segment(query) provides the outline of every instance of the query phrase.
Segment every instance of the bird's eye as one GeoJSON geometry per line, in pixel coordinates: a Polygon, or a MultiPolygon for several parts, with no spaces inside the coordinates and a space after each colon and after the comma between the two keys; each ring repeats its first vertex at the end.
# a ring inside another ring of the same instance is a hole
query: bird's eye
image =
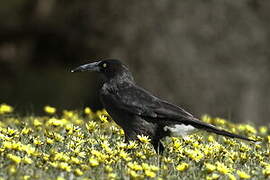
{"type": "Polygon", "coordinates": [[[103,66],[101,67],[106,68],[107,66],[107,64],[105,63],[101,65],[103,66]]]}

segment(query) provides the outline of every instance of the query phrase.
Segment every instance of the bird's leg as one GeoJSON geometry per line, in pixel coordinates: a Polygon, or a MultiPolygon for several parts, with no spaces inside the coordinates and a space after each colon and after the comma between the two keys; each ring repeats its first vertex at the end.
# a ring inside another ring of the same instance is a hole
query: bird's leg
{"type": "MultiPolygon", "coordinates": [[[[130,141],[135,140],[126,134],[128,133],[125,133],[125,138],[124,143],[129,144],[130,141]]],[[[126,152],[131,153],[133,150],[134,149],[126,149],[126,152]]]]}
{"type": "Polygon", "coordinates": [[[158,162],[157,162],[159,167],[161,167],[162,163],[162,161],[160,159],[163,153],[165,148],[164,147],[161,141],[160,140],[156,140],[154,141],[153,141],[152,145],[153,145],[155,150],[158,155],[157,158],[158,162]]]}
{"type": "Polygon", "coordinates": [[[124,143],[128,144],[129,143],[129,139],[125,136],[125,138],[124,143]]]}
{"type": "Polygon", "coordinates": [[[160,140],[156,140],[151,144],[153,145],[155,150],[157,154],[162,154],[163,153],[165,148],[164,147],[161,141],[160,140]]]}
{"type": "Polygon", "coordinates": [[[125,141],[124,142],[128,144],[129,142],[130,141],[134,139],[129,135],[128,136],[128,132],[127,134],[125,130],[124,129],[125,141]]]}

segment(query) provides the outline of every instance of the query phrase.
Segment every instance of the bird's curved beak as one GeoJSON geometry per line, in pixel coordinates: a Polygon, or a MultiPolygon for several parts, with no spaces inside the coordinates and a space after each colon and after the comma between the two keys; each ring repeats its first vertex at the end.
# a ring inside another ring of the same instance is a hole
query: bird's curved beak
{"type": "Polygon", "coordinates": [[[92,71],[98,71],[100,70],[99,65],[98,67],[99,62],[92,62],[94,63],[90,63],[88,64],[82,65],[76,68],[71,70],[72,74],[73,72],[77,72],[92,71]]]}

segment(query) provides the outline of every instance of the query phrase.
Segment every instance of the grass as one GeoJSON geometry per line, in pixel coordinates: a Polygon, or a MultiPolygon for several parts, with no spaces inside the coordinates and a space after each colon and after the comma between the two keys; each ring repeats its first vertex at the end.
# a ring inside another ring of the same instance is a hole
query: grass
{"type": "Polygon", "coordinates": [[[234,124],[223,119],[219,118],[212,118],[208,116],[203,116],[202,120],[228,130],[232,132],[244,135],[254,139],[260,140],[260,143],[252,143],[201,132],[182,138],[167,138],[163,140],[166,148],[164,155],[157,155],[149,141],[148,137],[142,136],[138,136],[139,140],[125,144],[123,130],[116,125],[104,110],[92,112],[90,108],[86,108],[81,111],[64,111],[59,115],[54,107],[48,106],[44,107],[44,116],[30,116],[22,117],[13,112],[13,107],[3,104],[0,107],[0,179],[56,179],[58,180],[69,179],[188,179],[265,179],[270,178],[270,136],[269,127],[265,126],[256,128],[246,124],[234,124]]]}

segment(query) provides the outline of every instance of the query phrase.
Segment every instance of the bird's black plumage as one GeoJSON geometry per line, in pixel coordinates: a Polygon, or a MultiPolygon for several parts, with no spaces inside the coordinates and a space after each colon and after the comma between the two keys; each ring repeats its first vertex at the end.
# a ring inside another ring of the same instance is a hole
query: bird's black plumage
{"type": "Polygon", "coordinates": [[[137,86],[128,68],[118,60],[108,59],[80,66],[71,72],[84,71],[96,71],[102,74],[105,80],[100,92],[100,97],[104,107],[118,125],[122,127],[125,133],[125,140],[128,141],[137,139],[137,135],[144,135],[149,136],[154,147],[157,152],[161,152],[165,149],[160,141],[163,137],[173,135],[173,133],[185,133],[185,128],[192,129],[200,129],[233,138],[237,138],[250,141],[252,140],[240,135],[238,135],[219,129],[212,125],[199,120],[183,109],[166,101],[160,99],[139,86],[137,86]]]}

